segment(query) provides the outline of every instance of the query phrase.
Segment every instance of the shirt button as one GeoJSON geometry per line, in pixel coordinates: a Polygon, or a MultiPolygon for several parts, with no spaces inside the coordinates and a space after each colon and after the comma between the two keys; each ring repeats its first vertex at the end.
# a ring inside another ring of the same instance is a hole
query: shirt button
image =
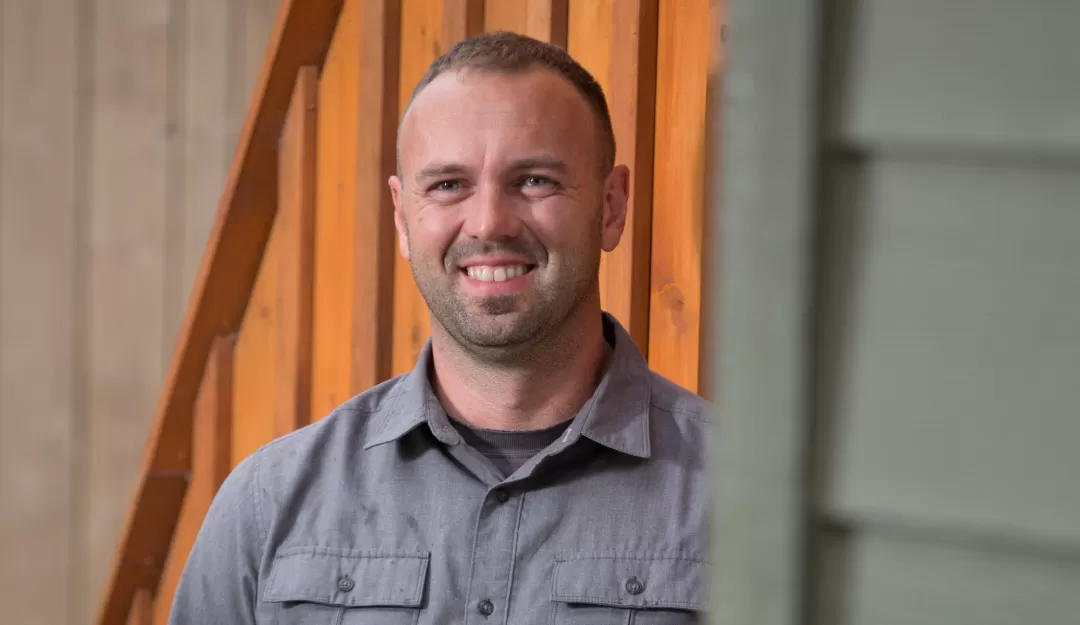
{"type": "Polygon", "coordinates": [[[635,577],[631,577],[626,583],[625,587],[627,592],[632,595],[638,595],[642,593],[645,589],[645,585],[635,577]]]}
{"type": "Polygon", "coordinates": [[[478,612],[485,617],[489,616],[493,613],[495,609],[494,604],[489,600],[485,599],[478,602],[477,607],[478,612]]]}
{"type": "Polygon", "coordinates": [[[355,582],[347,575],[343,575],[338,578],[337,583],[337,587],[339,591],[344,592],[349,592],[353,590],[355,586],[355,582]]]}
{"type": "Polygon", "coordinates": [[[496,500],[500,503],[506,503],[510,498],[509,493],[505,490],[500,488],[495,491],[495,496],[496,500]]]}

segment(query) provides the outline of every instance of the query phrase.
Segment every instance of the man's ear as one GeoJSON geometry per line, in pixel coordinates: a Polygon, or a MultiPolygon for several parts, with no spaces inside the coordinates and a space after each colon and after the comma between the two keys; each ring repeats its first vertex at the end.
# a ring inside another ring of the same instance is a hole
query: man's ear
{"type": "Polygon", "coordinates": [[[398,236],[399,253],[405,260],[409,261],[409,251],[407,230],[403,213],[402,186],[401,179],[394,175],[389,178],[388,182],[394,206],[394,221],[398,236]]]}
{"type": "Polygon", "coordinates": [[[603,206],[602,241],[602,249],[606,252],[611,252],[616,248],[621,239],[626,223],[628,207],[630,173],[628,167],[624,165],[619,165],[614,168],[605,181],[603,206]]]}

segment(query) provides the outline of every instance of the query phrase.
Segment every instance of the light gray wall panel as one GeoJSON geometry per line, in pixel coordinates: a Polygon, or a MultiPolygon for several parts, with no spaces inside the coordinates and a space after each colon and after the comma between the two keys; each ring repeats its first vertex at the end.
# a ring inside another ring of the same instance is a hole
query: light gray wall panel
{"type": "Polygon", "coordinates": [[[1080,24],[1080,3],[1073,0],[866,0],[854,2],[853,36],[846,60],[848,66],[844,101],[846,136],[856,143],[942,144],[1042,151],[1080,151],[1080,47],[1077,43],[1077,29],[1080,24]]]}
{"type": "Polygon", "coordinates": [[[847,195],[830,207],[828,230],[845,234],[833,238],[824,274],[831,283],[824,308],[829,382],[820,390],[835,427],[832,467],[832,511],[851,518],[887,517],[1080,545],[1080,315],[1080,171],[907,163],[878,161],[861,172],[849,171],[847,195]]]}
{"type": "Polygon", "coordinates": [[[951,544],[881,536],[865,532],[853,538],[850,617],[850,625],[1015,625],[1025,623],[1044,625],[1063,625],[1077,623],[1080,617],[1080,559],[992,550],[951,544]]]}

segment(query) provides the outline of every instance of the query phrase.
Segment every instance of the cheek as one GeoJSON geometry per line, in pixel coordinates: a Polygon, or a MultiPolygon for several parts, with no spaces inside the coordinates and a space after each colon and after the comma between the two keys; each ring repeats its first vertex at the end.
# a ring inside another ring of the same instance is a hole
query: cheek
{"type": "Polygon", "coordinates": [[[441,256],[454,240],[460,228],[460,220],[453,210],[422,208],[416,211],[412,220],[409,225],[409,231],[411,247],[418,253],[428,256],[435,254],[441,256]]]}

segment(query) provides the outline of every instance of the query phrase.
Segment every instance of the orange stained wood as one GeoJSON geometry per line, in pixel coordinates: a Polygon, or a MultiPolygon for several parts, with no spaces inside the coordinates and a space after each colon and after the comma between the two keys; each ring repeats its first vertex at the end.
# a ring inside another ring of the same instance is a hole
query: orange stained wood
{"type": "Polygon", "coordinates": [[[318,96],[313,359],[312,382],[312,420],[321,418],[346,399],[386,379],[391,371],[394,240],[392,204],[386,183],[395,165],[394,142],[398,112],[399,47],[401,8],[398,0],[346,0],[319,82],[318,96]]]}
{"type": "Polygon", "coordinates": [[[277,303],[281,301],[282,240],[286,235],[279,215],[273,225],[250,300],[238,334],[234,358],[233,387],[233,413],[237,415],[232,424],[232,462],[234,467],[260,447],[275,438],[274,418],[276,402],[276,386],[282,382],[277,376],[277,361],[282,357],[280,337],[283,333],[281,310],[277,303]]]}
{"type": "Polygon", "coordinates": [[[223,336],[215,339],[194,407],[191,480],[184,498],[176,531],[173,537],[165,569],[154,599],[153,625],[167,625],[175,592],[184,567],[204,518],[216,493],[231,468],[231,448],[230,444],[232,395],[231,382],[233,370],[233,337],[223,336]]]}
{"type": "Polygon", "coordinates": [[[139,476],[96,619],[97,625],[121,625],[127,618],[137,589],[157,587],[186,491],[190,459],[192,409],[214,337],[237,329],[243,317],[273,220],[276,204],[276,145],[299,67],[322,63],[341,5],[341,0],[283,0],[267,54],[225,186],[215,223],[195,282],[195,286],[157,408],[139,476]]]}
{"type": "Polygon", "coordinates": [[[648,353],[651,366],[661,374],[691,391],[697,392],[701,331],[703,217],[704,213],[706,94],[710,55],[710,19],[713,15],[709,0],[681,0],[660,3],[656,92],[655,157],[653,188],[654,206],[652,221],[651,286],[649,341],[648,353]]]}
{"type": "Polygon", "coordinates": [[[506,30],[520,33],[564,47],[567,45],[567,28],[568,0],[487,0],[485,5],[484,26],[485,31],[506,30]]]}
{"type": "Polygon", "coordinates": [[[443,0],[443,42],[455,42],[480,33],[484,31],[484,14],[485,4],[484,0],[443,0]]]}
{"type": "Polygon", "coordinates": [[[279,204],[277,222],[282,231],[279,271],[280,348],[277,361],[274,415],[274,434],[279,437],[310,422],[312,338],[312,308],[313,286],[316,149],[316,99],[318,80],[318,67],[305,65],[297,74],[295,88],[281,136],[279,151],[279,204]]]}
{"type": "Polygon", "coordinates": [[[628,165],[631,173],[630,202],[625,232],[618,248],[602,258],[600,280],[602,306],[622,322],[644,353],[648,348],[650,256],[651,242],[655,83],[658,0],[597,0],[593,2],[571,3],[570,10],[568,52],[598,80],[605,92],[617,144],[616,163],[628,165]]]}
{"type": "Polygon", "coordinates": [[[153,597],[151,591],[145,588],[140,588],[135,593],[129,610],[127,614],[126,625],[151,625],[153,616],[153,597]]]}
{"type": "Polygon", "coordinates": [[[234,466],[257,449],[277,437],[292,431],[308,419],[311,329],[311,296],[314,232],[314,168],[316,67],[304,66],[298,74],[279,143],[279,207],[237,341],[234,378],[234,414],[239,416],[233,421],[232,456],[234,466]]]}

